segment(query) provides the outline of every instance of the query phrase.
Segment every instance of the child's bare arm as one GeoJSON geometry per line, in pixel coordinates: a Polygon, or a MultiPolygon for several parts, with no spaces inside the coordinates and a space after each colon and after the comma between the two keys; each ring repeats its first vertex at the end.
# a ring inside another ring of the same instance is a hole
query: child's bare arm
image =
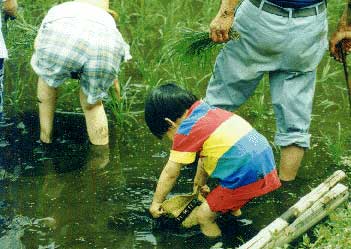
{"type": "Polygon", "coordinates": [[[17,0],[5,0],[3,3],[3,9],[7,15],[15,17],[17,13],[18,3],[17,5],[17,0]]]}
{"type": "Polygon", "coordinates": [[[182,166],[182,164],[177,163],[170,161],[168,161],[166,165],[162,171],[154,194],[153,201],[150,207],[150,213],[151,213],[153,217],[157,218],[158,217],[163,213],[161,209],[161,205],[164,200],[175,184],[178,177],[180,173],[180,170],[182,166]]]}
{"type": "Polygon", "coordinates": [[[196,174],[194,180],[194,192],[198,192],[196,191],[201,190],[201,186],[202,187],[206,184],[208,176],[208,175],[204,169],[203,166],[203,161],[200,159],[198,163],[197,168],[196,174]]]}

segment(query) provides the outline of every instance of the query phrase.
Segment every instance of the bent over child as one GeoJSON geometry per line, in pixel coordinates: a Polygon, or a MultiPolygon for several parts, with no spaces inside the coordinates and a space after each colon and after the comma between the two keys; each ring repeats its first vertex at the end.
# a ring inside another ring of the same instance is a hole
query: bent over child
{"type": "Polygon", "coordinates": [[[279,188],[281,184],[278,177],[271,147],[265,137],[258,133],[247,121],[235,114],[218,108],[213,107],[198,99],[191,93],[171,83],[158,87],[151,92],[146,101],[145,108],[145,120],[152,133],[160,139],[165,135],[174,142],[173,143],[169,158],[159,178],[150,209],[151,213],[155,218],[161,216],[164,212],[160,206],[175,184],[182,165],[194,163],[197,153],[200,157],[194,182],[194,189],[206,189],[206,183],[207,177],[217,178],[219,183],[207,196],[205,201],[201,204],[197,213],[198,222],[204,235],[211,237],[221,236],[221,231],[215,221],[218,213],[231,212],[236,215],[244,205],[254,198],[265,194],[279,188]]]}
{"type": "Polygon", "coordinates": [[[54,113],[56,103],[57,89],[66,79],[71,78],[79,79],[81,88],[80,93],[80,102],[85,115],[88,134],[92,144],[99,145],[104,145],[108,143],[108,123],[102,101],[108,94],[109,87],[114,83],[117,93],[119,93],[119,86],[116,80],[121,62],[130,59],[129,47],[116,27],[116,23],[110,13],[108,0],[77,0],[63,3],[51,8],[42,23],[35,42],[35,51],[31,60],[31,65],[39,77],[37,90],[39,105],[40,127],[40,140],[45,143],[51,143],[54,113]]]}

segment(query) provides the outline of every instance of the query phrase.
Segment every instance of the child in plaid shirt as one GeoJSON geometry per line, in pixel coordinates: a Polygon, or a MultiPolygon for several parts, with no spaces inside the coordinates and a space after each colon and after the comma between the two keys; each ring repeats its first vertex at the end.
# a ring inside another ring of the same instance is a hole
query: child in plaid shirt
{"type": "Polygon", "coordinates": [[[77,0],[63,3],[51,8],[42,23],[35,41],[35,51],[31,60],[32,67],[39,77],[37,90],[39,105],[40,127],[40,140],[45,143],[51,143],[52,139],[53,120],[57,93],[57,89],[67,78],[75,78],[80,80],[80,102],[85,115],[88,135],[92,145],[103,145],[108,144],[108,122],[102,102],[103,98],[107,96],[109,87],[114,84],[118,95],[119,93],[119,85],[116,79],[121,62],[130,59],[129,47],[123,39],[111,14],[108,0],[77,0]]]}
{"type": "Polygon", "coordinates": [[[165,134],[173,143],[169,158],[160,176],[150,209],[152,215],[157,218],[164,213],[161,206],[166,197],[173,187],[179,175],[182,165],[194,163],[197,153],[200,157],[194,181],[194,192],[208,190],[206,183],[207,177],[218,179],[219,185],[209,193],[197,212],[197,220],[204,235],[211,237],[217,237],[221,235],[221,231],[215,221],[218,213],[230,212],[234,215],[240,214],[240,208],[252,199],[270,192],[278,188],[281,184],[278,177],[271,147],[265,137],[260,134],[246,121],[237,115],[221,109],[213,107],[198,99],[193,95],[174,84],[166,84],[153,90],[148,97],[145,106],[145,120],[152,133],[161,139],[165,134]]]}

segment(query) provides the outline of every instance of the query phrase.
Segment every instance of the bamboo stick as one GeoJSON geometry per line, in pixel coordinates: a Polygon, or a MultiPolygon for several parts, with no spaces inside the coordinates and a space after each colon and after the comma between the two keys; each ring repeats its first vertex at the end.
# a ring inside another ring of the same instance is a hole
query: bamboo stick
{"type": "Polygon", "coordinates": [[[336,171],[322,183],[315,188],[308,194],[303,197],[294,205],[285,212],[281,217],[287,220],[288,220],[292,218],[292,216],[298,217],[301,214],[321,197],[325,194],[334,186],[339,182],[345,178],[346,178],[346,173],[341,170],[337,170],[339,171],[336,171]]]}
{"type": "Polygon", "coordinates": [[[253,249],[260,248],[273,248],[282,246],[289,243],[298,237],[309,229],[316,224],[347,199],[349,195],[348,188],[342,184],[338,184],[325,195],[315,203],[314,203],[312,207],[307,210],[302,214],[290,225],[286,228],[277,236],[269,243],[264,246],[252,247],[253,249]]]}
{"type": "Polygon", "coordinates": [[[260,231],[257,235],[247,242],[239,247],[239,249],[247,249],[256,248],[255,246],[259,245],[260,244],[267,244],[271,239],[282,231],[289,226],[289,223],[285,220],[280,217],[279,217],[266,227],[260,231]]]}
{"type": "Polygon", "coordinates": [[[334,209],[342,203],[347,199],[349,194],[348,189],[344,184],[338,184],[333,188],[296,219],[293,223],[289,225],[284,219],[279,218],[272,223],[264,229],[256,236],[248,242],[238,248],[241,249],[247,248],[254,249],[266,249],[275,248],[286,244],[292,241],[305,232],[327,215],[334,209]],[[277,221],[280,220],[280,227],[277,221]]]}
{"type": "Polygon", "coordinates": [[[303,197],[279,217],[266,227],[260,231],[257,235],[239,248],[242,249],[255,248],[254,245],[262,245],[266,244],[271,241],[273,237],[288,227],[291,222],[298,217],[331,189],[340,181],[344,179],[346,176],[345,172],[339,170],[336,171],[322,183],[315,188],[309,193],[303,197]]]}

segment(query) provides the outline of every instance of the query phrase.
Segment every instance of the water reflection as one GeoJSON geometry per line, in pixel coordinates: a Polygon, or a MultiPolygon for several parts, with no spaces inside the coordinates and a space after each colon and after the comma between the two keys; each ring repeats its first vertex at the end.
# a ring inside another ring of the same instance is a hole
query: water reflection
{"type": "MultiPolygon", "coordinates": [[[[118,150],[118,146],[114,146],[114,160],[110,161],[110,148],[106,146],[95,146],[88,143],[82,143],[81,132],[84,126],[84,120],[75,123],[75,128],[71,127],[80,137],[78,141],[71,137],[66,137],[64,133],[51,145],[44,145],[34,140],[37,122],[33,116],[26,116],[20,125],[4,128],[1,132],[1,140],[6,141],[10,145],[0,148],[0,171],[1,175],[0,184],[0,199],[3,206],[8,205],[8,209],[1,208],[0,217],[9,220],[23,213],[30,221],[39,220],[46,226],[37,226],[32,222],[26,225],[26,229],[19,229],[23,232],[11,237],[13,242],[22,237],[22,241],[27,248],[38,248],[38,245],[44,246],[54,243],[67,248],[73,246],[89,248],[93,245],[100,248],[112,242],[106,239],[107,219],[113,210],[118,209],[120,205],[115,205],[106,194],[111,193],[126,184],[121,170],[118,150]],[[25,128],[28,132],[22,132],[25,128]]],[[[4,231],[0,236],[11,234],[12,229],[10,220],[4,227],[4,231]]],[[[114,241],[115,237],[111,233],[110,239],[114,241]]],[[[9,248],[14,249],[14,243],[9,248]]]]}
{"type": "MultiPolygon", "coordinates": [[[[182,248],[209,248],[217,242],[203,238],[197,226],[191,230],[184,230],[160,224],[150,217],[148,210],[156,183],[157,169],[154,165],[162,166],[165,159],[163,146],[160,151],[152,147],[135,145],[141,138],[129,136],[130,141],[123,141],[123,138],[113,139],[111,144],[106,146],[96,146],[89,144],[85,131],[83,117],[62,116],[56,117],[56,141],[46,146],[35,140],[38,136],[38,122],[35,115],[28,115],[11,121],[14,125],[3,127],[0,134],[2,140],[7,142],[8,146],[0,148],[0,172],[3,176],[0,181],[1,189],[0,198],[9,207],[1,210],[1,216],[8,222],[4,226],[4,233],[0,234],[2,238],[13,230],[9,224],[20,215],[31,221],[16,230],[15,236],[7,237],[7,241],[11,241],[11,249],[22,246],[30,248],[57,246],[65,248],[166,248],[170,246],[182,248]]],[[[224,231],[223,248],[232,247],[251,237],[258,231],[251,218],[245,215],[238,220],[224,217],[219,222],[224,231]]],[[[179,185],[175,188],[178,193],[189,193],[195,168],[190,166],[183,169],[179,185]]],[[[264,200],[265,210],[271,209],[276,203],[264,200]]],[[[265,213],[265,217],[273,218],[271,214],[265,213]]],[[[257,220],[265,220],[261,216],[257,220]]]]}
{"type": "MultiPolygon", "coordinates": [[[[56,116],[55,133],[56,140],[50,145],[44,145],[37,141],[39,127],[36,115],[28,114],[8,121],[11,125],[0,127],[0,144],[7,144],[0,147],[0,237],[1,249],[8,243],[10,249],[25,248],[87,248],[119,248],[123,249],[134,248],[209,248],[219,242],[205,239],[197,227],[185,231],[168,224],[160,224],[150,217],[148,210],[159,173],[167,158],[169,144],[156,143],[143,126],[138,125],[124,130],[112,130],[110,146],[94,146],[89,144],[85,129],[84,117],[56,116]]],[[[223,215],[218,222],[224,235],[220,242],[223,248],[234,248],[249,239],[286,210],[313,187],[317,186],[334,168],[319,170],[317,178],[312,174],[301,174],[297,180],[274,192],[256,199],[243,208],[243,215],[238,218],[223,215]]],[[[192,188],[192,179],[195,173],[195,167],[189,166],[183,169],[173,194],[189,193],[192,188]]],[[[312,172],[315,167],[311,159],[311,163],[302,170],[312,172]]]]}

